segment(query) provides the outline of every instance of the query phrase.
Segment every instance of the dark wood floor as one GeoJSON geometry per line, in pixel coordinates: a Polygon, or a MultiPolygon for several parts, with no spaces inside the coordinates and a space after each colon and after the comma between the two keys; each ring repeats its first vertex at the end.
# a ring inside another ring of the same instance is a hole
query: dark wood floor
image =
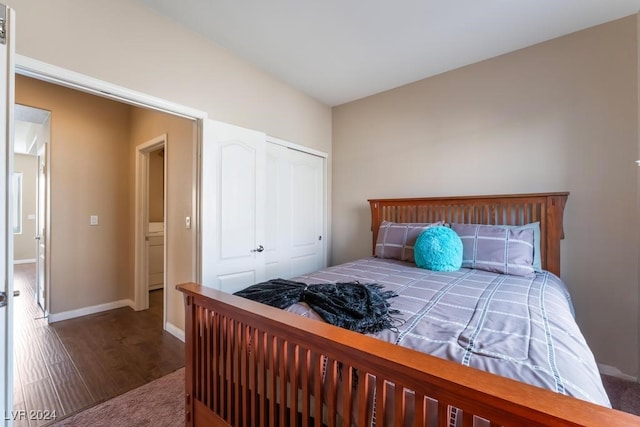
{"type": "MultiPolygon", "coordinates": [[[[21,296],[15,299],[14,318],[14,414],[20,414],[16,411],[55,411],[57,419],[64,417],[135,388],[176,370],[184,365],[184,343],[162,329],[163,305],[163,290],[150,292],[150,310],[136,312],[127,307],[55,323],[48,325],[35,300],[35,264],[21,264],[14,267],[14,288],[21,290],[21,296]]],[[[46,425],[53,420],[37,420],[17,419],[14,424],[21,427],[46,425]]]]}

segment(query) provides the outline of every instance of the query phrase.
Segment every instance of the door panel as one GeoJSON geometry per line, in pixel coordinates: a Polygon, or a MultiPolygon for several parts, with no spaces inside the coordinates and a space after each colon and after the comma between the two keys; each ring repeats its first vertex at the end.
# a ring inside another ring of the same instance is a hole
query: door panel
{"type": "Polygon", "coordinates": [[[323,159],[317,156],[294,150],[289,150],[290,180],[292,188],[291,197],[292,213],[291,230],[290,257],[292,261],[291,270],[291,275],[295,276],[308,273],[324,267],[323,249],[324,245],[323,237],[324,209],[324,186],[323,159]]]}
{"type": "Polygon", "coordinates": [[[4,293],[6,305],[0,308],[0,411],[3,415],[0,425],[7,426],[11,424],[13,400],[12,396],[13,386],[12,353],[13,327],[13,265],[12,261],[13,245],[13,235],[7,231],[12,229],[12,219],[9,215],[12,191],[10,178],[13,173],[13,119],[14,97],[14,55],[15,49],[13,24],[15,20],[14,11],[0,4],[0,14],[5,24],[6,43],[0,43],[0,185],[3,189],[0,193],[0,241],[5,243],[0,246],[0,292],[4,293]]]}
{"type": "Polygon", "coordinates": [[[288,149],[280,145],[268,143],[266,147],[267,168],[266,189],[267,193],[266,216],[266,248],[265,252],[266,262],[265,280],[292,277],[289,256],[289,243],[291,239],[291,188],[289,184],[288,149]]]}
{"type": "Polygon", "coordinates": [[[316,253],[309,253],[311,254],[296,257],[292,257],[290,261],[291,277],[297,276],[309,273],[315,271],[319,269],[318,264],[318,257],[316,253]]]}
{"type": "Polygon", "coordinates": [[[324,267],[324,242],[322,238],[324,223],[324,162],[321,157],[291,149],[274,143],[267,143],[267,239],[268,247],[266,251],[267,279],[279,277],[286,278],[308,273],[324,267]]]}
{"type": "Polygon", "coordinates": [[[220,177],[218,191],[220,203],[219,207],[220,223],[220,257],[223,261],[238,258],[252,258],[251,253],[246,250],[256,247],[256,226],[251,226],[256,223],[255,213],[258,180],[256,173],[256,157],[260,154],[254,145],[246,143],[239,139],[235,139],[222,142],[218,144],[219,161],[216,165],[219,169],[220,177]]]}
{"type": "MultiPolygon", "coordinates": [[[[311,245],[315,246],[318,239],[317,219],[319,215],[320,206],[319,206],[317,181],[319,177],[317,169],[311,160],[306,158],[300,159],[293,158],[291,163],[292,195],[292,206],[293,210],[292,221],[292,245],[295,247],[302,247],[311,245]]],[[[293,151],[291,157],[300,157],[297,152],[293,151]]]]}
{"type": "Polygon", "coordinates": [[[202,285],[229,292],[233,292],[262,280],[264,276],[265,262],[263,250],[258,251],[259,246],[264,248],[265,242],[264,216],[265,208],[265,134],[215,121],[205,120],[203,129],[202,236],[202,285]]]}
{"type": "Polygon", "coordinates": [[[220,289],[226,292],[232,293],[243,289],[252,284],[258,283],[258,279],[256,277],[256,270],[251,270],[249,271],[237,272],[226,274],[221,274],[217,275],[218,280],[220,285],[220,289]]]}

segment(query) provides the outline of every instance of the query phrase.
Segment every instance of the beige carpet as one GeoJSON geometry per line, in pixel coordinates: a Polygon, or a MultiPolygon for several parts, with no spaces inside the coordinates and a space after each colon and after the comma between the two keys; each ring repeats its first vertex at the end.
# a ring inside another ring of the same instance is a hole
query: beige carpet
{"type": "Polygon", "coordinates": [[[184,425],[184,367],[176,371],[117,397],[97,405],[77,414],[50,425],[57,427],[85,426],[108,427],[152,426],[157,427],[174,427],[184,425]]]}

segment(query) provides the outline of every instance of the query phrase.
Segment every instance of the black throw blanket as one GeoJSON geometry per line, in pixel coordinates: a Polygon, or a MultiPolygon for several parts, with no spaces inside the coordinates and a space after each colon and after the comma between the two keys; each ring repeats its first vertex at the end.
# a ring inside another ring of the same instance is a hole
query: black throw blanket
{"type": "Polygon", "coordinates": [[[251,286],[235,293],[236,295],[275,307],[284,309],[298,302],[305,302],[328,323],[354,331],[362,333],[374,333],[394,327],[394,318],[390,315],[399,314],[398,310],[390,309],[389,298],[397,295],[391,291],[382,291],[382,286],[378,284],[361,284],[357,282],[346,283],[308,284],[282,279],[275,279],[251,286]]]}

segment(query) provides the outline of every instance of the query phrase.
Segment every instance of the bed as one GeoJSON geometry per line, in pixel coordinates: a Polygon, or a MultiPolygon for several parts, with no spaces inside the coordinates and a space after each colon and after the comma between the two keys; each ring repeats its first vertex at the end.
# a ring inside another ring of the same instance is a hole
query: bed
{"type": "Polygon", "coordinates": [[[414,425],[461,426],[484,425],[640,425],[640,418],[611,409],[592,356],[573,318],[571,303],[560,277],[560,241],[564,236],[562,220],[568,193],[539,194],[370,200],[373,255],[382,240],[378,233],[390,224],[430,223],[509,225],[539,224],[539,259],[541,271],[529,277],[465,268],[455,272],[431,272],[399,258],[369,257],[295,278],[304,283],[339,282],[348,278],[366,282],[379,282],[399,295],[391,302],[401,313],[398,327],[378,333],[375,337],[346,330],[317,320],[317,315],[302,303],[282,310],[192,283],[177,286],[185,294],[186,382],[186,425],[302,425],[414,425]],[[474,301],[470,310],[451,295],[474,301]],[[525,328],[511,324],[511,318],[525,318],[525,328]],[[513,294],[516,299],[508,301],[506,295],[513,294]],[[555,324],[558,317],[565,326],[555,324]]]}

